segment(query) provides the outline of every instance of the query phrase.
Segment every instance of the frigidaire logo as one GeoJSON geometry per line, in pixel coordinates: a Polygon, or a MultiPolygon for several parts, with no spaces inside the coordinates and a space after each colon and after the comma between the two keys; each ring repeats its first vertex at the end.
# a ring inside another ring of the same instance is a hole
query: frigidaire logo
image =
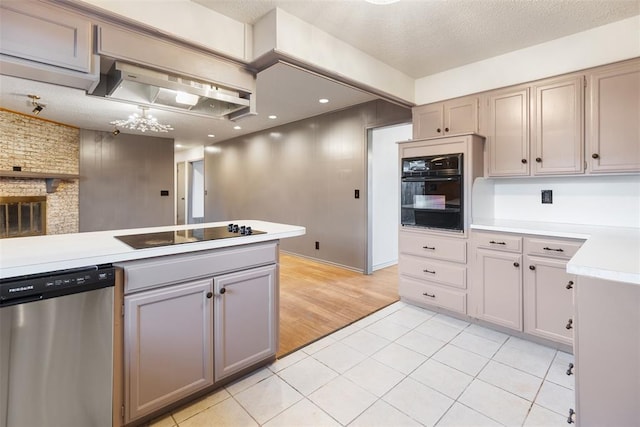
{"type": "Polygon", "coordinates": [[[28,286],[19,287],[15,288],[11,288],[9,289],[9,293],[20,292],[34,289],[34,285],[30,285],[28,286]]]}

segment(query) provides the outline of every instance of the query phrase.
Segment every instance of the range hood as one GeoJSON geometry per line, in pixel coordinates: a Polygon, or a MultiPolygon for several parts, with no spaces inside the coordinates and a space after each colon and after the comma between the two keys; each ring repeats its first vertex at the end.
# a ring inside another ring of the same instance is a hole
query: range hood
{"type": "Polygon", "coordinates": [[[92,95],[103,96],[117,100],[172,111],[197,115],[209,118],[226,119],[236,119],[249,114],[254,114],[251,110],[251,93],[236,91],[215,84],[165,72],[144,68],[127,63],[116,61],[112,65],[108,73],[101,76],[101,82],[98,89],[92,95]]]}

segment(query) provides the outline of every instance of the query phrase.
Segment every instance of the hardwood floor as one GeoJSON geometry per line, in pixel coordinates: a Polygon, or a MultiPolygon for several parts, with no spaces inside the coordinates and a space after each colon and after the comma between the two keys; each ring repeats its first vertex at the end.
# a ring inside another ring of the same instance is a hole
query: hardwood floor
{"type": "Polygon", "coordinates": [[[375,271],[371,276],[284,253],[280,253],[280,344],[277,357],[281,357],[328,334],[378,310],[398,300],[398,278],[397,265],[375,271]]]}

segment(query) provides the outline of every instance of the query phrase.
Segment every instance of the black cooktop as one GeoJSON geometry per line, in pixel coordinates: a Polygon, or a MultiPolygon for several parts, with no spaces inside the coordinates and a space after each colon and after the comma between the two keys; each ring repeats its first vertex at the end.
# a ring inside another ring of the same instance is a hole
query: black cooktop
{"type": "Polygon", "coordinates": [[[141,249],[168,246],[181,244],[246,236],[260,234],[265,234],[266,232],[253,229],[236,224],[229,224],[229,226],[211,227],[184,230],[150,233],[116,236],[115,237],[126,244],[135,249],[141,249]]]}

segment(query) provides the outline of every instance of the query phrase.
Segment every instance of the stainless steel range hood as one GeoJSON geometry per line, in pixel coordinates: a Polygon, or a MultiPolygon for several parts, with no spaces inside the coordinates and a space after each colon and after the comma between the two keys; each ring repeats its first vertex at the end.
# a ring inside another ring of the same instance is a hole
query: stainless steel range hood
{"type": "Polygon", "coordinates": [[[101,83],[94,95],[103,96],[117,100],[173,111],[220,119],[234,119],[251,113],[251,94],[226,88],[213,83],[193,79],[137,66],[127,63],[115,61],[106,76],[102,76],[101,83]]]}

